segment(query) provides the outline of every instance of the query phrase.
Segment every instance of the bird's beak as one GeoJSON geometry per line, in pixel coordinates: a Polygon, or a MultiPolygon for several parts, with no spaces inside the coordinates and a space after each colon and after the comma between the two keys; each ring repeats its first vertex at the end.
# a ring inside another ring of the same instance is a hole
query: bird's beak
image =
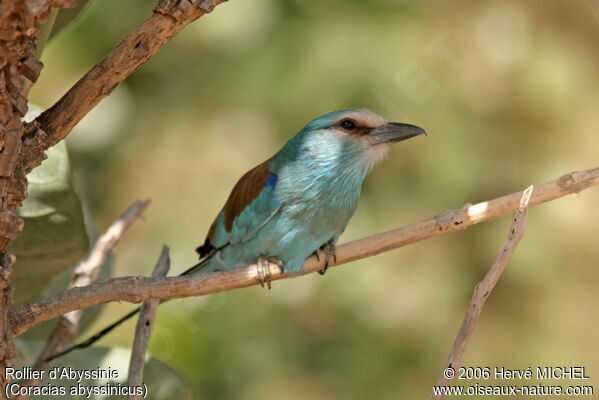
{"type": "Polygon", "coordinates": [[[374,129],[369,132],[369,134],[374,140],[372,145],[387,143],[393,143],[405,140],[422,134],[426,134],[425,130],[417,126],[403,123],[390,122],[382,126],[374,129]]]}

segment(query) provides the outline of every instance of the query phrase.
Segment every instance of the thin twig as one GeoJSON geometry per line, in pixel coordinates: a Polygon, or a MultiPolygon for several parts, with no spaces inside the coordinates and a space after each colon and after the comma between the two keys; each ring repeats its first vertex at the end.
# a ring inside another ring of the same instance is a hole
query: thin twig
{"type": "MultiPolygon", "coordinates": [[[[125,301],[137,303],[152,299],[169,299],[202,295],[259,284],[259,279],[256,266],[253,265],[243,269],[193,276],[159,278],[141,277],[121,277],[79,288],[74,288],[45,299],[17,308],[10,313],[11,333],[16,336],[39,323],[70,311],[81,309],[112,301],[125,301]]],[[[512,213],[518,209],[522,191],[495,199],[444,213],[426,220],[397,229],[358,240],[337,247],[337,255],[336,266],[387,251],[445,233],[465,229],[474,224],[512,213]]],[[[537,205],[599,184],[599,168],[566,174],[558,179],[535,187],[530,204],[537,205]]],[[[301,273],[291,276],[281,272],[276,265],[270,265],[271,281],[298,276],[323,269],[324,261],[311,257],[306,262],[301,273]]]]}
{"type": "MultiPolygon", "coordinates": [[[[143,303],[137,323],[129,367],[128,378],[128,385],[131,387],[142,385],[145,360],[145,356],[153,326],[153,324],[158,306],[160,302],[159,300],[150,300],[143,303]]],[[[162,277],[166,276],[170,267],[169,247],[163,246],[161,254],[152,275],[154,277],[162,277]]],[[[129,398],[133,400],[141,399],[141,395],[132,394],[129,398]]]]}
{"type": "MultiPolygon", "coordinates": [[[[75,269],[68,287],[71,288],[86,286],[96,281],[108,256],[116,246],[127,229],[138,219],[149,204],[148,200],[136,202],[109,227],[106,231],[96,242],[88,257],[79,263],[75,269]]],[[[47,370],[52,362],[47,358],[62,351],[66,345],[72,341],[78,335],[83,311],[75,310],[61,316],[55,329],[48,340],[44,348],[31,368],[35,370],[47,370]]],[[[31,379],[22,384],[27,387],[38,386],[42,381],[38,379],[31,379]]],[[[22,400],[28,399],[29,395],[23,394],[17,399],[22,400]]]]}
{"type": "MultiPolygon", "coordinates": [[[[525,221],[533,190],[533,186],[529,186],[522,194],[519,206],[516,212],[507,237],[497,258],[483,279],[475,287],[473,295],[465,317],[455,340],[446,365],[436,385],[437,387],[448,386],[455,373],[459,370],[462,365],[463,356],[486,301],[492,291],[495,287],[514,251],[523,236],[525,232],[525,221]]],[[[443,394],[438,394],[432,393],[429,400],[439,400],[443,398],[443,394]]]]}

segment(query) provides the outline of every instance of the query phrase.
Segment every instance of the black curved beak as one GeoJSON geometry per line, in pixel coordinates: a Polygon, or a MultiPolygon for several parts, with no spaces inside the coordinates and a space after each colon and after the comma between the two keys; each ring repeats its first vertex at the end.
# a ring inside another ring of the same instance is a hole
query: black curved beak
{"type": "Polygon", "coordinates": [[[402,123],[390,122],[387,124],[372,130],[368,133],[374,138],[373,144],[393,143],[405,140],[422,134],[426,135],[426,131],[424,129],[414,125],[402,123]]]}

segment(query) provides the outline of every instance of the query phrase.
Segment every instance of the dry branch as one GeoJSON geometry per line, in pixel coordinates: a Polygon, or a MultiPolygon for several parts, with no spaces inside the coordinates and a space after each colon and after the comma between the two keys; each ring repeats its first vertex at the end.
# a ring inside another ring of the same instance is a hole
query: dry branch
{"type": "MultiPolygon", "coordinates": [[[[137,322],[128,375],[128,385],[132,387],[141,385],[143,381],[143,376],[145,360],[145,356],[158,306],[160,302],[159,300],[145,301],[141,308],[140,314],[137,322]]],[[[170,267],[170,259],[168,247],[164,246],[152,276],[155,277],[162,277],[166,276],[170,267]]],[[[131,395],[129,399],[134,400],[141,399],[141,395],[131,395]]]]}
{"type": "MultiPolygon", "coordinates": [[[[483,279],[475,287],[474,292],[468,310],[455,340],[446,365],[437,383],[438,387],[449,385],[450,379],[446,373],[449,368],[452,371],[458,371],[462,364],[463,356],[486,301],[492,291],[496,285],[515,249],[525,232],[525,221],[533,189],[532,185],[523,192],[518,210],[516,212],[507,237],[497,258],[483,279]]],[[[433,393],[429,400],[439,400],[443,398],[443,395],[433,393]]]]}
{"type": "MultiPolygon", "coordinates": [[[[169,299],[202,295],[259,284],[256,265],[244,269],[194,276],[158,278],[140,277],[127,277],[117,278],[85,287],[74,288],[45,299],[18,308],[12,311],[9,317],[12,333],[18,335],[35,325],[64,313],[112,301],[125,301],[137,303],[146,300],[169,299]]],[[[512,213],[517,210],[523,192],[518,192],[475,205],[468,205],[404,227],[351,242],[337,247],[337,259],[335,265],[343,264],[423,240],[443,233],[466,229],[474,224],[512,213]]],[[[536,187],[530,201],[530,205],[537,205],[599,184],[599,168],[574,172],[564,175],[558,179],[536,187]]],[[[292,278],[322,269],[324,262],[312,257],[307,260],[302,272],[292,278]]],[[[271,265],[272,280],[284,279],[291,276],[279,271],[278,267],[271,265]]]]}
{"type": "MultiPolygon", "coordinates": [[[[88,257],[84,260],[74,269],[69,288],[88,286],[97,280],[108,256],[116,246],[127,229],[137,220],[148,205],[150,201],[137,201],[125,213],[118,218],[96,242],[88,257]]],[[[49,357],[62,351],[68,343],[72,342],[78,334],[83,310],[74,310],[61,316],[55,329],[32,367],[35,370],[47,370],[52,360],[49,357]]],[[[22,384],[27,387],[36,386],[41,383],[41,379],[31,379],[22,384]]],[[[30,396],[22,395],[17,400],[25,400],[30,396]]]]}
{"type": "Polygon", "coordinates": [[[24,160],[26,169],[30,170],[39,164],[44,158],[43,152],[66,137],[77,123],[117,86],[139,67],[147,61],[165,44],[189,24],[212,10],[226,0],[160,0],[152,15],[88,72],[56,103],[28,125],[31,134],[25,136],[24,160]]]}

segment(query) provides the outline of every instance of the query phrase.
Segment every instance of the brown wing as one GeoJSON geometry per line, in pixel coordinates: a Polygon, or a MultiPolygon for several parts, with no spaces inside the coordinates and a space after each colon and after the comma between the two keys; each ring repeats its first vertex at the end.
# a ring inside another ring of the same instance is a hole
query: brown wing
{"type": "Polygon", "coordinates": [[[196,249],[201,258],[214,251],[215,245],[220,248],[217,236],[220,224],[224,224],[222,226],[226,232],[230,233],[232,229],[235,219],[242,213],[245,208],[253,202],[260,193],[269,180],[269,178],[272,174],[269,168],[269,159],[249,171],[242,176],[233,188],[221,212],[212,225],[204,244],[196,249]]]}

